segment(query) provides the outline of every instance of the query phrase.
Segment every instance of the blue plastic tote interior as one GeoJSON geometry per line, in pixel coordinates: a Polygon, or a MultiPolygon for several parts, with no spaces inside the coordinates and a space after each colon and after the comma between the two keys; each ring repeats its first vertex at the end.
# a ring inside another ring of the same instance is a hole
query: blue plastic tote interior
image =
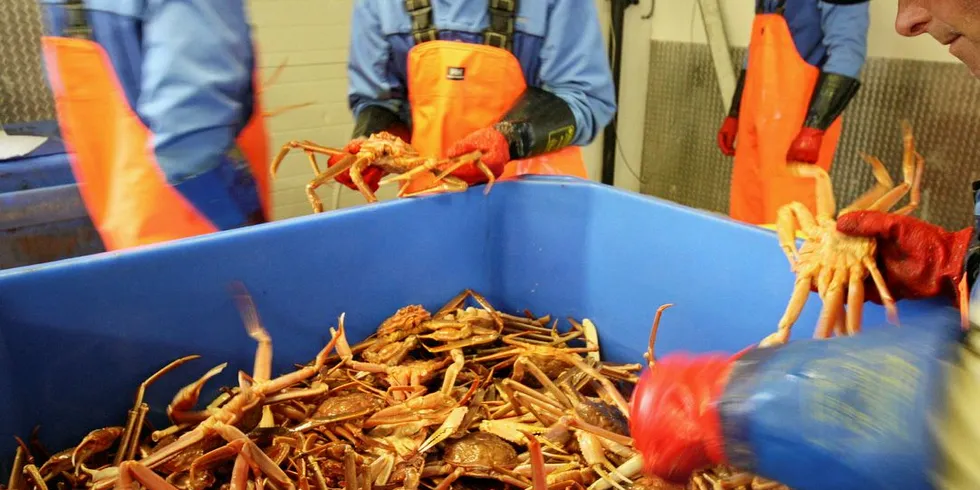
{"type": "MultiPolygon", "coordinates": [[[[572,179],[534,178],[497,184],[486,197],[481,187],[464,193],[377,204],[116,253],[111,252],[0,272],[0,477],[6,478],[15,445],[13,435],[25,437],[39,424],[41,440],[52,452],[72,446],[93,428],[123,424],[139,382],[171,360],[194,353],[203,356],[171,372],[148,390],[152,424],[163,428],[165,406],[178,389],[216,365],[229,360],[230,367],[206,386],[212,395],[221,385],[234,386],[238,368],[250,371],[256,344],[246,334],[228,289],[230,281],[241,280],[253,294],[260,316],[273,338],[275,373],[281,373],[313,358],[342,312],[352,341],[361,340],[400,307],[413,303],[436,309],[466,287],[482,293],[500,310],[592,319],[598,327],[605,360],[641,363],[655,310],[664,303],[676,304],[663,315],[657,353],[676,350],[733,352],[758,341],[774,329],[789,299],[794,278],[772,232],[655,199],[572,179]]],[[[810,337],[822,303],[813,295],[800,318],[793,338],[810,337]]],[[[931,302],[900,302],[899,313],[907,317],[943,307],[931,302]]],[[[884,325],[882,308],[869,304],[865,307],[865,325],[884,325]]]]}

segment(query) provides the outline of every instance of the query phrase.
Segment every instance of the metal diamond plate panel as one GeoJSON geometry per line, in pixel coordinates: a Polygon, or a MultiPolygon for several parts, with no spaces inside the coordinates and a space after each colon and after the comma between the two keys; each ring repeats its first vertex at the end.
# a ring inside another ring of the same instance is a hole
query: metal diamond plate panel
{"type": "MultiPolygon", "coordinates": [[[[897,183],[901,178],[901,136],[899,121],[906,118],[912,125],[918,149],[926,159],[922,201],[917,216],[948,228],[964,227],[971,223],[972,207],[969,184],[980,177],[980,84],[959,64],[887,59],[869,59],[862,77],[864,85],[845,113],[844,129],[831,173],[838,202],[846,205],[874,183],[869,166],[858,157],[858,150],[881,157],[897,183]]],[[[708,49],[702,45],[655,41],[651,47],[651,64],[642,171],[642,192],[698,208],[723,213],[727,212],[732,159],[721,155],[716,144],[716,135],[724,115],[708,49]]],[[[745,49],[737,49],[732,52],[736,63],[741,64],[745,49]]]]}
{"type": "Polygon", "coordinates": [[[29,122],[54,119],[56,117],[52,98],[44,77],[39,47],[42,30],[40,14],[37,0],[0,0],[3,5],[0,17],[0,124],[15,122],[29,122]]]}

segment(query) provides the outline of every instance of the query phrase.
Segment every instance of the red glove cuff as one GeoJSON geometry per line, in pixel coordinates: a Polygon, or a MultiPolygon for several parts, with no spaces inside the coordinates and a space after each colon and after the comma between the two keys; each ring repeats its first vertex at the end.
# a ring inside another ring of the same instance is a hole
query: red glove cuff
{"type": "Polygon", "coordinates": [[[825,131],[808,127],[803,127],[791,145],[787,157],[787,163],[816,163],[819,157],[819,153],[825,131]]]}
{"type": "MultiPolygon", "coordinates": [[[[494,128],[490,127],[475,131],[452,145],[448,151],[449,158],[455,158],[476,151],[483,152],[480,161],[489,168],[495,176],[501,175],[505,166],[510,160],[510,150],[509,143],[504,135],[494,128]]],[[[482,183],[488,180],[485,174],[473,164],[467,164],[453,172],[453,175],[471,184],[482,183]]]]}
{"type": "Polygon", "coordinates": [[[644,458],[644,472],[676,482],[686,481],[694,471],[711,466],[725,463],[724,442],[717,402],[723,394],[735,357],[722,354],[711,354],[694,357],[683,354],[674,354],[657,361],[653,369],[645,371],[636,386],[630,404],[630,430],[636,448],[644,458]]]}

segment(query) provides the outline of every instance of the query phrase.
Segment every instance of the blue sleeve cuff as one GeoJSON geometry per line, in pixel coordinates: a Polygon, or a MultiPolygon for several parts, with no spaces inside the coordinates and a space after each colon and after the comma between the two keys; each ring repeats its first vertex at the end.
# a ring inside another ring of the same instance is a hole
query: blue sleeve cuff
{"type": "Polygon", "coordinates": [[[257,186],[247,163],[223,156],[223,161],[213,169],[184,180],[174,186],[191,204],[220,230],[233,229],[254,223],[254,217],[262,212],[257,186]]]}

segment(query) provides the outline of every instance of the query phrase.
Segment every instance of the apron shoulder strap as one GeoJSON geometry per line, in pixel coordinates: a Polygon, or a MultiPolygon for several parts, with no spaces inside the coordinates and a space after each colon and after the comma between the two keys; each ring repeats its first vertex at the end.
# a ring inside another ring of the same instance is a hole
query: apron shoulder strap
{"type": "MultiPolygon", "coordinates": [[[[512,50],[518,4],[518,0],[488,0],[489,24],[484,31],[484,44],[510,51],[512,50]]],[[[437,40],[438,36],[433,19],[431,0],[404,0],[405,7],[411,19],[412,29],[412,34],[416,44],[437,40]]]]}
{"type": "Polygon", "coordinates": [[[515,22],[518,4],[518,0],[488,0],[489,14],[490,21],[488,26],[484,31],[484,44],[510,51],[512,51],[515,22]]]}
{"type": "Polygon", "coordinates": [[[63,26],[62,37],[86,39],[92,39],[92,31],[87,16],[87,10],[82,0],[67,0],[64,5],[65,13],[66,17],[63,26]]]}
{"type": "Polygon", "coordinates": [[[432,11],[431,0],[405,0],[405,7],[411,18],[412,28],[412,34],[416,44],[437,40],[437,31],[434,26],[432,11]]]}
{"type": "Polygon", "coordinates": [[[772,0],[756,0],[756,14],[772,13],[782,15],[784,14],[786,0],[776,0],[775,2],[772,0]],[[770,10],[769,5],[774,4],[774,5],[770,10]]]}

